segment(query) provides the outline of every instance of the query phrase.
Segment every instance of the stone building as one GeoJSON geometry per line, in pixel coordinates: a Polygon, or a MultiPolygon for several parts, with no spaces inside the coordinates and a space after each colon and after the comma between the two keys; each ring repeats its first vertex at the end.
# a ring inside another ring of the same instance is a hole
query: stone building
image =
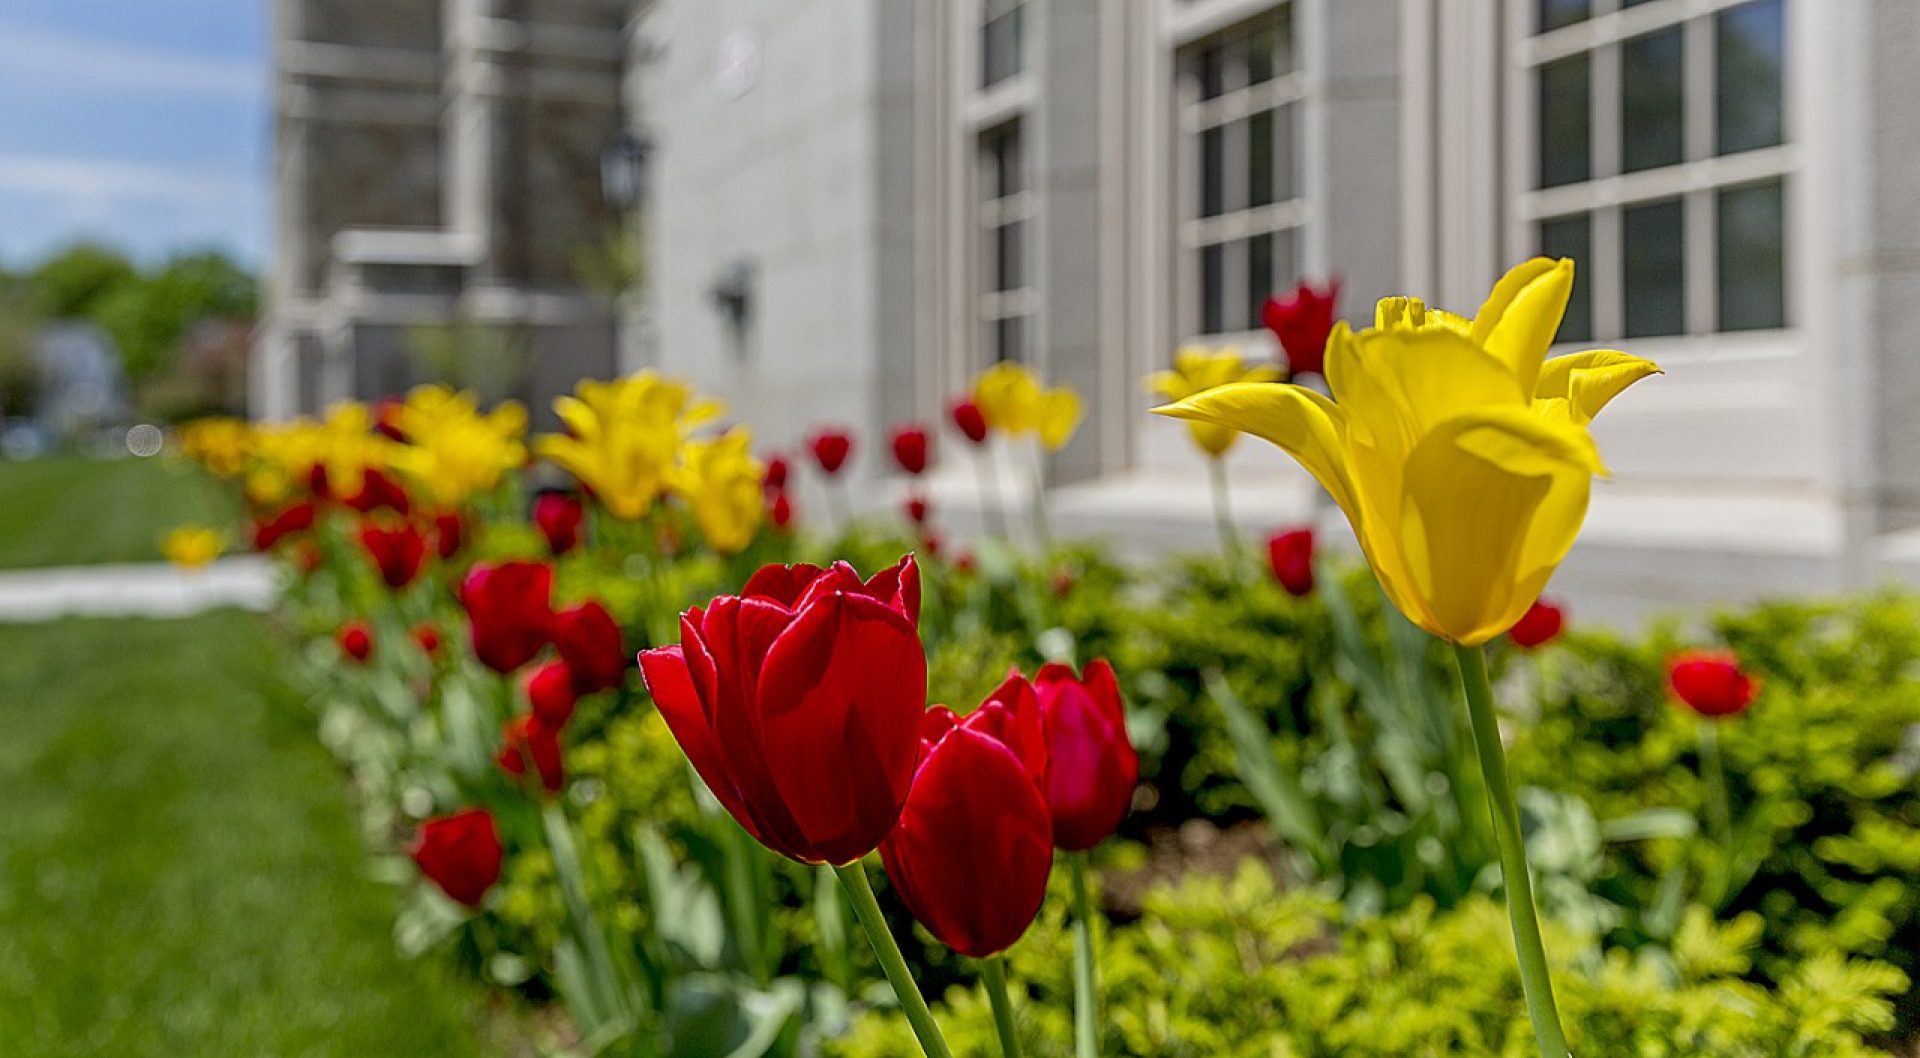
{"type": "Polygon", "coordinates": [[[257,414],[273,418],[318,409],[335,400],[397,393],[425,376],[450,374],[484,389],[537,399],[569,387],[576,378],[615,370],[613,299],[582,280],[582,257],[604,250],[622,223],[603,195],[600,162],[621,129],[620,93],[629,5],[615,0],[279,0],[275,11],[277,242],[267,318],[255,351],[252,403],[257,414]]]}
{"type": "MultiPolygon", "coordinates": [[[[1920,5],[1908,0],[653,0],[628,7],[623,60],[592,70],[623,78],[624,122],[647,153],[647,192],[633,216],[649,265],[622,332],[622,368],[656,364],[724,397],[770,446],[791,447],[816,423],[846,423],[863,433],[867,502],[892,502],[878,439],[890,422],[933,418],[976,370],[1002,357],[1023,360],[1088,397],[1089,421],[1050,467],[1059,522],[1142,550],[1209,540],[1206,476],[1176,425],[1150,417],[1141,379],[1189,340],[1270,352],[1255,306],[1299,277],[1342,277],[1346,315],[1366,317],[1376,296],[1407,291],[1470,312],[1505,265],[1539,251],[1576,258],[1581,279],[1564,333],[1570,347],[1621,346],[1667,368],[1609,409],[1597,432],[1616,478],[1597,487],[1587,533],[1555,586],[1591,614],[1860,584],[1920,568],[1920,337],[1920,201],[1905,188],[1920,167],[1920,5]]],[[[312,189],[329,180],[312,160],[348,154],[326,137],[374,136],[382,146],[351,178],[372,185],[364,215],[318,214],[326,195],[295,193],[284,204],[279,355],[343,388],[374,370],[347,355],[368,275],[405,256],[367,227],[433,223],[441,234],[405,240],[427,264],[458,259],[463,300],[503,289],[513,187],[446,163],[455,114],[492,130],[512,111],[491,94],[465,101],[459,69],[498,66],[498,11],[477,31],[435,26],[430,3],[285,0],[288,10],[355,8],[363,17],[288,33],[346,49],[282,53],[282,188],[312,189]],[[372,112],[419,111],[415,124],[344,125],[327,93],[382,93],[372,112]],[[379,78],[343,57],[378,35],[379,78]]],[[[1327,515],[1306,478],[1264,445],[1243,443],[1232,456],[1237,514],[1249,532],[1327,515]]],[[[966,455],[949,444],[935,500],[949,526],[963,530],[979,511],[966,455]]],[[[499,162],[499,145],[459,156],[499,162]]],[[[576,218],[599,208],[582,188],[576,218]]]]}

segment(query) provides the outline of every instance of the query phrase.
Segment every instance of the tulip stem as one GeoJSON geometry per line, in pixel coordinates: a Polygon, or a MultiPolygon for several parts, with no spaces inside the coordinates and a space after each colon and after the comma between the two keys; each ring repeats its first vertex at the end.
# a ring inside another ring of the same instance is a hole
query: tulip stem
{"type": "Polygon", "coordinates": [[[1240,541],[1232,516],[1228,472],[1224,457],[1216,456],[1209,459],[1210,479],[1215,519],[1226,557],[1231,561],[1237,561],[1240,553],[1240,541]]]}
{"type": "Polygon", "coordinates": [[[995,956],[983,961],[983,976],[991,1005],[1002,1052],[1004,1058],[1021,1058],[1021,1051],[1016,1034],[1012,1007],[1007,988],[1004,956],[995,956]]]}
{"type": "Polygon", "coordinates": [[[1490,807],[1522,985],[1541,1058],[1570,1058],[1555,1001],[1534,900],[1517,805],[1508,773],[1483,648],[1455,644],[1455,656],[1490,807]]]}
{"type": "Polygon", "coordinates": [[[1066,858],[1072,887],[1074,924],[1075,1058],[1097,1058],[1097,1000],[1091,910],[1086,877],[1086,852],[1068,853],[1066,858]]]}
{"type": "Polygon", "coordinates": [[[1721,845],[1723,853],[1731,851],[1731,818],[1726,779],[1715,719],[1701,718],[1699,730],[1699,752],[1703,780],[1706,790],[1708,820],[1714,840],[1721,845]]]}
{"type": "Polygon", "coordinates": [[[1002,497],[994,467],[994,451],[990,445],[983,445],[976,449],[974,461],[982,509],[983,521],[988,530],[1004,542],[1009,535],[1005,512],[1002,505],[1002,497]]]}
{"type": "Polygon", "coordinates": [[[849,898],[851,904],[868,937],[885,974],[925,1055],[929,1058],[952,1058],[951,1052],[881,913],[876,897],[860,861],[833,868],[849,898]]]}
{"type": "Polygon", "coordinates": [[[1032,454],[1031,499],[1030,507],[1037,551],[1044,556],[1051,550],[1051,531],[1047,506],[1046,471],[1046,456],[1043,446],[1036,440],[1031,447],[1032,454]]]}

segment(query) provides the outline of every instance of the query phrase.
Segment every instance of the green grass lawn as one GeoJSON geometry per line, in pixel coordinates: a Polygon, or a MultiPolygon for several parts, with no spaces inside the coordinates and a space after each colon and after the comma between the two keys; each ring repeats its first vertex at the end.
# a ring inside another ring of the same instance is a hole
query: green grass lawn
{"type": "Polygon", "coordinates": [[[309,716],[278,675],[282,649],[260,617],[222,611],[188,620],[71,620],[41,625],[0,625],[0,945],[0,1053],[48,1058],[297,1058],[422,1058],[483,1056],[480,986],[457,978],[442,960],[402,961],[390,941],[395,892],[362,874],[367,858],[355,831],[343,781],[314,736],[309,716]]]}
{"type": "Polygon", "coordinates": [[[158,560],[158,538],[168,529],[187,522],[227,523],[236,513],[231,501],[196,469],[172,459],[91,459],[74,456],[55,456],[20,462],[0,461],[0,569],[158,560]]]}

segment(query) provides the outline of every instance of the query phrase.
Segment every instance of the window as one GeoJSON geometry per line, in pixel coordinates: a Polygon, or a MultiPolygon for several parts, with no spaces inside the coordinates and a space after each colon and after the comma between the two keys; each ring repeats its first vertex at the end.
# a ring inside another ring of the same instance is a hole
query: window
{"type": "Polygon", "coordinates": [[[1531,191],[1523,195],[1520,207],[1540,253],[1574,258],[1580,269],[1562,332],[1564,341],[1589,341],[1787,327],[1785,232],[1790,170],[1786,144],[1784,0],[1709,0],[1641,6],[1646,0],[1534,0],[1536,32],[1521,43],[1535,143],[1531,191]],[[1556,31],[1614,13],[1620,16],[1564,33],[1556,31]]]}
{"type": "Polygon", "coordinates": [[[1024,3],[1020,0],[983,0],[981,35],[981,54],[982,58],[981,87],[990,87],[1022,71],[1024,67],[1024,3]]]}
{"type": "Polygon", "coordinates": [[[1181,194],[1181,245],[1193,301],[1183,309],[1186,333],[1219,334],[1258,328],[1261,304],[1282,285],[1291,284],[1297,275],[1297,233],[1302,215],[1297,147],[1301,85],[1295,72],[1290,3],[1273,12],[1197,43],[1182,56],[1180,122],[1188,170],[1181,194]]]}
{"type": "Polygon", "coordinates": [[[1028,180],[1022,124],[1017,118],[978,134],[978,169],[980,245],[980,316],[985,362],[1009,360],[1028,360],[1028,334],[1036,300],[1030,261],[1035,202],[1028,180]]]}

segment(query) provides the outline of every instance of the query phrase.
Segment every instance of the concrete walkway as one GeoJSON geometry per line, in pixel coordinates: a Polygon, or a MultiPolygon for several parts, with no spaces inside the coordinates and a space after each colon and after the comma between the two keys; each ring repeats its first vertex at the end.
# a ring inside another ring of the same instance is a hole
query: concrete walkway
{"type": "Polygon", "coordinates": [[[263,556],[247,555],[222,559],[203,569],[188,571],[163,563],[101,565],[0,572],[0,622],[35,622],[70,616],[133,616],[178,617],[228,605],[262,611],[271,605],[276,595],[272,565],[263,556]]]}

